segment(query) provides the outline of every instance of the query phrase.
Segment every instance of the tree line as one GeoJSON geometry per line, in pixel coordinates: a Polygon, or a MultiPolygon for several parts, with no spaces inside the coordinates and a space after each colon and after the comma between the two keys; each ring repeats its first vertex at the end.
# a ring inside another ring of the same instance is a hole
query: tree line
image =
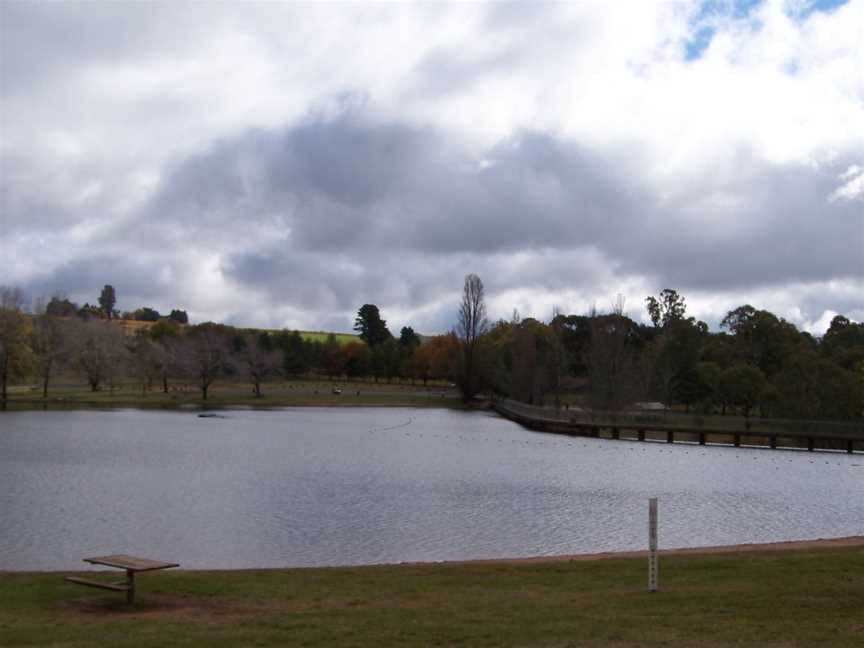
{"type": "Polygon", "coordinates": [[[115,309],[116,301],[116,291],[112,285],[105,285],[101,292],[96,305],[92,305],[88,302],[81,306],[61,295],[54,295],[43,307],[39,307],[35,310],[43,310],[46,314],[58,317],[79,317],[83,319],[120,319],[124,320],[156,322],[164,318],[182,324],[187,324],[189,320],[187,312],[179,309],[172,309],[168,315],[163,315],[153,308],[145,306],[132,311],[121,312],[115,309]]]}
{"type": "Polygon", "coordinates": [[[240,328],[211,322],[185,326],[177,317],[155,318],[155,324],[128,335],[118,323],[110,302],[100,306],[98,317],[84,309],[58,309],[67,301],[58,297],[26,314],[21,290],[0,287],[0,399],[6,400],[10,381],[38,379],[43,397],[48,397],[52,380],[58,371],[73,372],[86,381],[92,391],[112,390],[122,382],[135,381],[144,393],[157,389],[167,393],[177,381],[194,384],[205,400],[213,383],[218,380],[247,381],[257,396],[262,396],[262,386],[274,377],[302,377],[314,374],[337,378],[365,378],[377,380],[411,379],[425,384],[432,380],[454,380],[459,344],[454,335],[434,336],[421,345],[421,340],[411,327],[403,327],[398,338],[391,335],[376,306],[366,304],[357,313],[358,340],[344,344],[331,334],[323,340],[307,340],[297,331],[267,331],[240,328]]]}
{"type": "Polygon", "coordinates": [[[134,379],[145,393],[153,389],[169,390],[172,380],[194,384],[204,398],[216,380],[248,381],[257,396],[272,378],[325,375],[331,378],[428,381],[437,379],[457,384],[466,402],[479,394],[510,398],[531,404],[561,405],[565,397],[593,410],[617,411],[647,400],[692,412],[848,420],[861,417],[864,398],[864,326],[838,314],[823,337],[817,338],[772,313],[745,304],[727,313],[718,332],[687,314],[686,299],[670,288],[644,301],[650,324],[637,323],[625,314],[621,298],[608,312],[579,315],[555,314],[548,323],[514,314],[509,320],[488,321],[482,280],[474,274],[466,276],[455,327],[447,334],[421,338],[411,327],[403,327],[397,337],[390,332],[376,304],[363,304],[354,321],[359,340],[345,344],[332,335],[323,340],[307,340],[297,331],[261,331],[211,323],[184,325],[175,317],[159,318],[152,326],[127,336],[113,320],[111,299],[100,305],[103,317],[71,316],[55,307],[64,301],[56,297],[32,314],[25,314],[20,290],[0,288],[0,398],[5,399],[9,381],[37,378],[46,397],[57,369],[76,372],[96,391],[134,379]]]}
{"type": "Polygon", "coordinates": [[[482,391],[532,404],[559,404],[562,393],[580,393],[582,404],[594,410],[618,411],[648,400],[688,411],[723,414],[732,411],[748,417],[754,414],[775,417],[849,420],[861,417],[864,406],[864,324],[836,315],[824,336],[817,338],[768,311],[745,304],[725,314],[719,332],[711,332],[705,323],[687,315],[685,298],[671,288],[644,300],[650,326],[635,322],[624,313],[621,297],[608,312],[579,315],[555,314],[549,323],[515,315],[508,321],[477,321],[477,314],[483,315],[481,281],[471,274],[466,281],[458,325],[463,352],[460,384],[467,399],[482,391]]]}

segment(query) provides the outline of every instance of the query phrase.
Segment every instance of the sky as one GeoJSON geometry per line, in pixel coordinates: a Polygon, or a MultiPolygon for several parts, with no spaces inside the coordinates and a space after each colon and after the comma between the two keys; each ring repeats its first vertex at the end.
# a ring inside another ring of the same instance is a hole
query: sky
{"type": "Polygon", "coordinates": [[[620,297],[629,316],[646,322],[645,297],[672,287],[686,298],[688,313],[716,327],[726,312],[746,303],[782,316],[802,329],[822,335],[835,314],[864,321],[864,0],[581,1],[566,3],[267,3],[23,2],[1,0],[0,13],[0,284],[18,286],[33,298],[61,293],[80,303],[96,301],[103,284],[115,286],[120,310],[185,308],[193,322],[212,320],[242,326],[350,331],[359,306],[375,303],[393,331],[407,325],[428,335],[453,328],[466,273],[482,277],[490,318],[537,317],[609,310],[620,297]]]}

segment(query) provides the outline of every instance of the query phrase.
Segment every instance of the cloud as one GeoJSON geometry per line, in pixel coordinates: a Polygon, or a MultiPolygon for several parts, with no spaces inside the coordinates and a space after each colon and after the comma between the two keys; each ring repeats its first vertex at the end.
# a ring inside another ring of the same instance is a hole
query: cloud
{"type": "Polygon", "coordinates": [[[858,71],[864,1],[801,6],[767,0],[760,3],[583,3],[556,5],[206,5],[62,5],[3,4],[2,252],[7,282],[21,285],[33,294],[63,290],[79,301],[93,301],[104,283],[116,285],[121,307],[187,308],[194,317],[258,325],[349,329],[360,304],[377,302],[392,325],[410,324],[425,333],[450,328],[465,273],[476,272],[485,280],[493,317],[507,317],[515,306],[526,316],[549,317],[552,305],[574,312],[605,306],[620,292],[637,316],[645,296],[670,286],[684,293],[694,314],[712,322],[745,300],[807,326],[820,326],[827,312],[858,313],[864,284],[864,219],[860,187],[864,160],[864,92],[858,71]],[[710,27],[698,52],[687,50],[710,27]]]}

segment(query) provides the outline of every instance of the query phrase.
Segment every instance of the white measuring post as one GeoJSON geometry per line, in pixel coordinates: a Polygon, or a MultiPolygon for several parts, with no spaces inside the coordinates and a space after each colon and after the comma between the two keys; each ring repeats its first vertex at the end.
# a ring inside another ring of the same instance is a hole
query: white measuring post
{"type": "Polygon", "coordinates": [[[649,499],[649,559],[648,590],[651,592],[658,592],[658,555],[657,551],[658,539],[658,534],[657,530],[658,524],[658,501],[656,497],[649,499]]]}

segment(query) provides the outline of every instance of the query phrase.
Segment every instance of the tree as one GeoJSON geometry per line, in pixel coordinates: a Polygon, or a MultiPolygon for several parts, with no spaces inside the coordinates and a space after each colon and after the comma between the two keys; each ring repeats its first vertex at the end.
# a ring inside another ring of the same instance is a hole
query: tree
{"type": "Polygon", "coordinates": [[[182,349],[183,345],[179,337],[180,331],[178,324],[171,320],[163,320],[155,323],[148,331],[150,338],[158,344],[157,352],[151,356],[153,362],[157,364],[161,379],[163,392],[168,394],[169,390],[168,380],[170,372],[182,365],[182,349]]]}
{"type": "Polygon", "coordinates": [[[802,352],[788,359],[783,370],[773,378],[778,394],[776,406],[779,416],[798,418],[819,418],[849,420],[860,419],[864,400],[864,381],[861,376],[821,357],[813,352],[802,352]]]}
{"type": "Polygon", "coordinates": [[[98,319],[102,318],[104,314],[101,309],[88,303],[85,303],[78,311],[78,316],[83,320],[88,320],[92,318],[96,318],[98,319]]]}
{"type": "Polygon", "coordinates": [[[7,397],[7,385],[14,376],[23,376],[28,371],[31,359],[31,350],[28,343],[29,329],[29,321],[22,311],[23,301],[23,295],[20,289],[0,286],[0,401],[5,401],[7,397]]]}
{"type": "Polygon", "coordinates": [[[270,346],[268,334],[266,332],[259,335],[248,333],[241,338],[241,347],[238,353],[242,373],[251,381],[256,398],[262,397],[261,384],[266,378],[274,374],[278,373],[281,362],[280,354],[270,346]]]}
{"type": "Polygon", "coordinates": [[[283,331],[274,335],[274,345],[282,351],[283,357],[283,369],[286,375],[298,376],[307,373],[311,367],[313,350],[308,343],[304,342],[300,333],[296,330],[292,332],[283,331]]]}
{"type": "Polygon", "coordinates": [[[702,349],[703,341],[707,334],[707,325],[692,318],[670,320],[651,344],[650,357],[654,364],[654,392],[664,404],[684,403],[688,410],[690,405],[699,399],[699,378],[697,368],[702,349]]]}
{"type": "Polygon", "coordinates": [[[228,358],[228,348],[226,327],[208,322],[190,328],[185,336],[181,337],[182,342],[181,355],[183,364],[188,372],[198,381],[202,394],[202,399],[207,400],[209,387],[226,370],[228,358]]]}
{"type": "Polygon", "coordinates": [[[651,320],[655,327],[666,327],[672,322],[683,319],[686,309],[685,299],[681,296],[675,290],[667,288],[660,292],[659,299],[652,296],[646,297],[646,306],[651,320]]]}
{"type": "Polygon", "coordinates": [[[462,393],[463,400],[467,402],[480,390],[479,359],[479,350],[481,337],[487,332],[488,328],[484,295],[484,287],[480,278],[474,274],[470,274],[465,277],[463,289],[463,295],[459,310],[456,332],[462,347],[462,365],[458,383],[462,393]]]}
{"type": "Polygon", "coordinates": [[[841,315],[837,315],[833,319],[821,342],[821,350],[824,356],[841,366],[849,370],[854,370],[864,359],[864,323],[856,323],[841,315]]]}
{"type": "Polygon", "coordinates": [[[105,285],[102,290],[98,301],[102,311],[109,320],[112,319],[114,312],[114,307],[116,303],[116,294],[113,286],[109,285],[105,285]]]}
{"type": "Polygon", "coordinates": [[[134,320],[139,321],[157,322],[161,317],[158,311],[149,307],[142,307],[133,312],[133,316],[134,320]]]}
{"type": "Polygon", "coordinates": [[[639,354],[641,343],[637,325],[626,316],[614,314],[607,315],[596,315],[591,318],[591,337],[586,352],[585,363],[588,369],[590,403],[594,410],[618,411],[641,395],[640,381],[639,354]]]}
{"type": "Polygon", "coordinates": [[[370,368],[370,347],[360,342],[350,342],[341,347],[340,351],[343,357],[344,366],[346,375],[351,378],[357,378],[363,376],[368,375],[370,368]]]}
{"type": "MultiPolygon", "coordinates": [[[[168,355],[165,346],[156,340],[145,330],[139,330],[131,342],[130,347],[133,369],[136,375],[141,379],[142,387],[142,395],[146,395],[147,391],[151,389],[155,379],[161,378],[164,386],[167,381],[167,375],[168,355]]],[[[166,394],[168,389],[163,387],[166,394]]]]}
{"type": "Polygon", "coordinates": [[[536,329],[537,321],[531,318],[527,318],[512,326],[511,357],[511,374],[508,381],[510,397],[528,404],[535,404],[539,399],[540,394],[538,370],[538,337],[536,329]]]}
{"type": "Polygon", "coordinates": [[[75,322],[73,330],[73,356],[75,365],[83,372],[92,391],[99,391],[106,382],[112,390],[117,377],[122,373],[128,355],[125,336],[120,328],[103,321],[87,321],[85,322],[75,322]]]}
{"type": "Polygon", "coordinates": [[[355,321],[354,330],[358,331],[359,337],[372,347],[378,346],[392,336],[386,326],[386,321],[381,319],[378,307],[373,304],[364,304],[358,311],[355,321]]]}
{"type": "Polygon", "coordinates": [[[735,354],[739,363],[749,364],[757,367],[768,377],[772,376],[782,369],[784,360],[793,356],[804,347],[808,346],[807,338],[800,335],[795,326],[767,311],[756,309],[749,305],[745,305],[727,313],[720,325],[733,333],[735,354]]]}
{"type": "Polygon", "coordinates": [[[71,317],[77,315],[79,310],[79,306],[62,295],[55,295],[50,300],[44,310],[46,315],[57,317],[71,317]]]}
{"type": "Polygon", "coordinates": [[[169,319],[180,324],[188,324],[188,315],[185,310],[174,309],[170,312],[169,319]]]}
{"type": "Polygon", "coordinates": [[[41,303],[36,309],[36,313],[32,319],[31,347],[35,355],[38,372],[42,382],[42,390],[43,398],[47,398],[49,383],[53,370],[66,359],[69,353],[69,345],[65,322],[59,316],[52,314],[49,308],[51,303],[56,303],[54,297],[48,306],[42,307],[41,303]]]}
{"type": "Polygon", "coordinates": [[[420,346],[421,340],[412,327],[403,327],[400,332],[399,344],[405,348],[413,350],[420,346]]]}
{"type": "Polygon", "coordinates": [[[714,411],[715,406],[721,403],[720,378],[722,370],[715,362],[699,362],[696,369],[698,381],[697,399],[703,412],[710,413],[714,411]]]}
{"type": "Polygon", "coordinates": [[[738,364],[720,373],[719,384],[723,400],[728,403],[741,408],[745,417],[748,421],[752,410],[757,406],[767,383],[763,372],[754,366],[738,364]]]}

